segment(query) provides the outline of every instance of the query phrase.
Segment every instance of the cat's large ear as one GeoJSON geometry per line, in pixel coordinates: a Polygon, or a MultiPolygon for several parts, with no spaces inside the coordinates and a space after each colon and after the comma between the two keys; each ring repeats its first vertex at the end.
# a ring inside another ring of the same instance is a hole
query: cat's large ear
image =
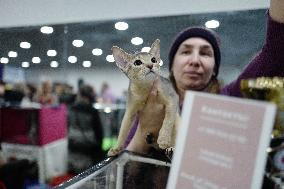
{"type": "Polygon", "coordinates": [[[116,46],[113,46],[112,49],[112,53],[116,63],[119,68],[124,71],[127,67],[127,65],[129,61],[130,55],[128,54],[122,49],[116,46]]]}
{"type": "Polygon", "coordinates": [[[157,38],[151,46],[151,48],[149,52],[151,54],[158,60],[159,63],[160,59],[160,40],[158,39],[157,38]]]}

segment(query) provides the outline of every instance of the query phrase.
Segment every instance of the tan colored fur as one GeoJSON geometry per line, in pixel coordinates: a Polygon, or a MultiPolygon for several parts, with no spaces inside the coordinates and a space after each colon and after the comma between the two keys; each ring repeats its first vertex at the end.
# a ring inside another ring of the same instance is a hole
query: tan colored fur
{"type": "Polygon", "coordinates": [[[178,107],[178,96],[175,91],[170,80],[159,75],[160,68],[159,64],[160,60],[160,41],[156,40],[152,45],[149,53],[142,52],[135,54],[128,54],[118,47],[113,47],[112,49],[114,58],[118,67],[127,75],[130,80],[128,92],[128,98],[125,115],[124,115],[119,133],[117,145],[109,151],[108,155],[112,156],[118,154],[122,149],[131,128],[132,124],[137,114],[139,117],[139,122],[140,124],[132,140],[127,148],[128,150],[141,153],[145,153],[149,150],[150,146],[146,141],[146,135],[149,133],[153,134],[155,142],[159,148],[164,149],[171,147],[173,147],[175,139],[175,131],[174,127],[176,119],[178,107]],[[154,102],[149,102],[153,94],[154,93],[154,102]]]}

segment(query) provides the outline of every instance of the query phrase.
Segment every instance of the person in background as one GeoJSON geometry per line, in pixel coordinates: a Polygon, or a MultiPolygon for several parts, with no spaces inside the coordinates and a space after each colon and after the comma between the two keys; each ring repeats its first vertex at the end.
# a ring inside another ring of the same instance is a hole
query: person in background
{"type": "Polygon", "coordinates": [[[5,101],[4,97],[5,91],[5,82],[1,80],[0,81],[0,108],[3,104],[3,107],[5,102],[3,101],[5,101]]]}
{"type": "Polygon", "coordinates": [[[24,94],[24,96],[21,102],[21,107],[38,107],[41,105],[35,102],[35,97],[37,88],[32,84],[30,83],[28,83],[24,85],[24,90],[23,88],[24,94]]]}
{"type": "Polygon", "coordinates": [[[52,85],[50,81],[43,81],[38,91],[38,93],[36,97],[36,101],[41,104],[44,105],[53,105],[57,103],[57,99],[55,95],[53,94],[52,89],[52,85]]]}
{"type": "Polygon", "coordinates": [[[21,104],[22,99],[23,101],[24,95],[25,97],[24,90],[25,84],[23,83],[12,83],[14,84],[6,85],[4,94],[4,98],[5,104],[6,106],[19,107],[21,104]]]}
{"type": "Polygon", "coordinates": [[[74,104],[74,103],[76,99],[76,93],[73,92],[73,88],[72,86],[68,84],[64,84],[64,92],[59,98],[59,103],[61,103],[65,104],[68,108],[73,104],[74,104]]]}
{"type": "Polygon", "coordinates": [[[108,83],[104,82],[101,87],[100,96],[101,97],[97,100],[100,102],[105,103],[114,103],[116,102],[116,98],[114,94],[112,92],[110,87],[108,83]]]}
{"type": "Polygon", "coordinates": [[[69,172],[74,174],[78,174],[102,160],[105,156],[105,153],[102,148],[103,132],[101,121],[99,116],[99,112],[93,107],[95,96],[94,91],[92,87],[88,85],[82,85],[78,92],[76,101],[74,105],[70,109],[68,117],[69,122],[68,133],[68,143],[69,156],[68,160],[69,168],[69,172]]]}

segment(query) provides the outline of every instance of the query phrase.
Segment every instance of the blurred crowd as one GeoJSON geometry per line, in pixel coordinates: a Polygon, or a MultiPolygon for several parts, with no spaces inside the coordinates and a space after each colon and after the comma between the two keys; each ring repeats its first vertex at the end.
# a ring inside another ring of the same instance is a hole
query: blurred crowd
{"type": "MultiPolygon", "coordinates": [[[[121,98],[117,98],[112,92],[111,88],[107,82],[102,83],[100,91],[97,93],[93,85],[87,84],[82,80],[78,81],[77,91],[75,91],[73,86],[64,83],[45,81],[41,82],[38,86],[28,83],[7,83],[0,80],[0,108],[14,107],[19,108],[40,108],[43,106],[55,107],[62,104],[66,105],[68,113],[67,117],[68,135],[68,173],[75,175],[80,173],[104,159],[106,155],[107,150],[103,148],[103,142],[105,137],[109,137],[106,131],[106,123],[118,122],[108,116],[99,114],[99,109],[95,108],[94,104],[97,102],[103,104],[120,104],[125,103],[125,92],[121,98]]],[[[3,167],[0,164],[0,173],[3,167]]],[[[4,162],[3,165],[11,165],[4,162]]],[[[0,175],[0,181],[4,178],[0,175]]],[[[116,133],[118,128],[115,129],[116,133]]]]}
{"type": "Polygon", "coordinates": [[[122,93],[122,97],[117,97],[113,94],[109,85],[107,82],[102,83],[101,88],[98,94],[94,87],[88,84],[84,84],[84,82],[78,82],[78,90],[75,92],[74,87],[66,83],[55,82],[53,83],[50,81],[44,81],[37,85],[32,84],[28,83],[7,83],[0,80],[0,106],[11,106],[30,107],[45,105],[52,105],[65,104],[69,107],[71,105],[75,103],[80,87],[84,86],[88,86],[92,88],[93,102],[106,103],[112,104],[117,102],[124,98],[122,93]]]}

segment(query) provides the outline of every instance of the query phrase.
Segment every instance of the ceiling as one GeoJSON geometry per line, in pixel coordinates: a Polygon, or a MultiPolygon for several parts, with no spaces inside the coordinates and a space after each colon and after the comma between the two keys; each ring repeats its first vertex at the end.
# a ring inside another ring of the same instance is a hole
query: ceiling
{"type": "Polygon", "coordinates": [[[215,29],[220,36],[222,42],[221,46],[222,56],[222,65],[229,66],[242,67],[261,47],[264,39],[265,29],[265,10],[259,9],[260,10],[241,11],[214,13],[185,15],[177,16],[142,18],[118,20],[112,20],[53,25],[55,31],[50,35],[40,33],[40,26],[5,28],[0,29],[0,57],[8,57],[8,52],[12,50],[18,52],[18,57],[14,58],[9,58],[9,63],[4,65],[15,67],[21,67],[21,62],[25,61],[30,62],[30,67],[25,69],[33,70],[46,69],[51,70],[56,68],[50,68],[50,61],[55,60],[59,62],[59,67],[55,69],[78,68],[82,68],[82,61],[89,60],[93,63],[90,69],[102,68],[107,69],[113,67],[105,59],[106,55],[111,54],[111,48],[114,44],[124,49],[128,52],[140,51],[142,47],[149,46],[158,37],[161,41],[161,57],[165,64],[164,69],[167,67],[167,53],[172,40],[176,33],[186,27],[196,25],[204,25],[205,22],[212,19],[219,20],[220,24],[219,28],[215,29]],[[127,22],[129,26],[128,30],[123,31],[119,31],[114,28],[114,24],[118,21],[123,21],[127,22]],[[130,43],[131,38],[137,36],[143,38],[144,44],[136,46],[130,43]],[[73,46],[71,42],[75,39],[80,39],[84,41],[84,46],[79,48],[73,46]],[[18,46],[21,41],[27,41],[31,43],[31,49],[23,49],[18,46]],[[102,56],[96,56],[92,55],[92,49],[100,47],[103,51],[102,56]],[[78,62],[74,64],[69,63],[67,59],[69,55],[74,55],[78,57],[78,62]],[[56,57],[48,57],[46,53],[48,49],[53,49],[57,51],[56,57]],[[41,64],[32,64],[31,60],[35,55],[41,58],[41,64]]]}

